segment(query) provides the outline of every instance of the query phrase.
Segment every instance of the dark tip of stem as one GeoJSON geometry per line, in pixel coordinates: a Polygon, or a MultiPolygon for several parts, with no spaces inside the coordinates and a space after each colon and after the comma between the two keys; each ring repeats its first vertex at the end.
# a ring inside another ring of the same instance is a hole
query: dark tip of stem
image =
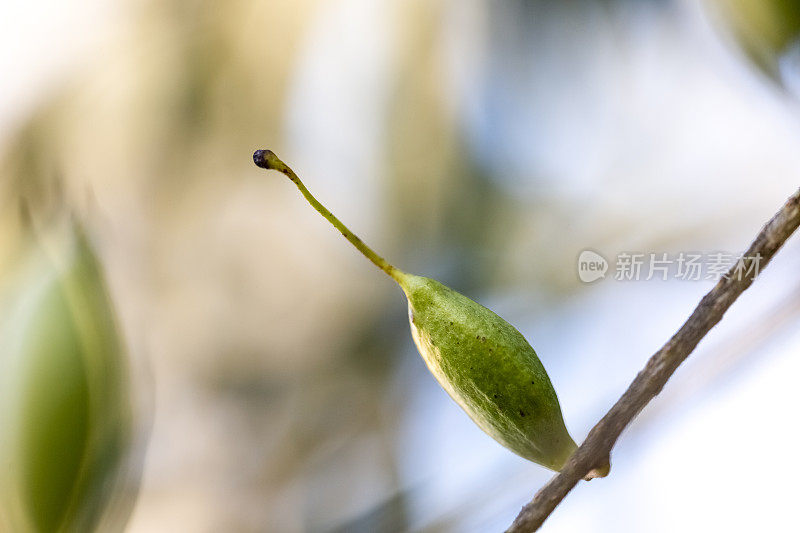
{"type": "Polygon", "coordinates": [[[259,149],[254,152],[253,156],[253,160],[256,165],[261,168],[268,169],[275,169],[274,163],[277,159],[274,153],[270,150],[259,149]]]}

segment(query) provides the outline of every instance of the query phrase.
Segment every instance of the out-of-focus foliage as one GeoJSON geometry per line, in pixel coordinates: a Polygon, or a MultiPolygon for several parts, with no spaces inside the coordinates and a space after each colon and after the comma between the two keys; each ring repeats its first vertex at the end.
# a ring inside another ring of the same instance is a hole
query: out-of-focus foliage
{"type": "Polygon", "coordinates": [[[93,531],[103,519],[112,520],[116,509],[108,510],[110,502],[120,503],[119,485],[126,461],[131,429],[131,411],[124,344],[116,327],[114,309],[108,295],[100,266],[86,236],[76,223],[68,235],[51,236],[49,245],[30,245],[29,257],[19,262],[16,293],[5,297],[14,301],[5,307],[0,330],[0,462],[0,529],[17,533],[93,531]]]}
{"type": "Polygon", "coordinates": [[[713,0],[723,17],[730,27],[743,48],[755,63],[773,77],[779,77],[779,63],[790,47],[800,47],[800,1],[796,0],[713,0]]]}

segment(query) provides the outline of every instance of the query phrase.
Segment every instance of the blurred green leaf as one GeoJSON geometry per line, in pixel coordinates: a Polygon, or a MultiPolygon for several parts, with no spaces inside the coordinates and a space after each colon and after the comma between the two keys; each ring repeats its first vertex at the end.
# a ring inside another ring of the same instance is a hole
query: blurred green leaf
{"type": "Polygon", "coordinates": [[[65,531],[90,531],[96,528],[113,493],[113,487],[121,472],[130,430],[130,411],[123,345],[116,328],[112,306],[96,256],[81,229],[75,225],[64,254],[54,254],[51,261],[37,257],[28,284],[20,291],[18,304],[4,325],[1,357],[3,384],[0,452],[10,468],[3,475],[1,506],[8,509],[6,518],[12,531],[60,532],[65,531]]]}
{"type": "Polygon", "coordinates": [[[730,26],[737,40],[748,55],[761,69],[776,79],[779,77],[779,61],[791,45],[797,41],[800,36],[800,0],[715,0],[723,16],[723,20],[730,26]]]}

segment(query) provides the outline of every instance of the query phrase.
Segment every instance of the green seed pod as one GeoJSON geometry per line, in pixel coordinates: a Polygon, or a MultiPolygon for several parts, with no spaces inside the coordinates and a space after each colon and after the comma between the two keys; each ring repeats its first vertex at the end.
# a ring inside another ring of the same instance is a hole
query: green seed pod
{"type": "Polygon", "coordinates": [[[37,253],[15,305],[3,325],[0,345],[0,496],[0,529],[18,532],[67,532],[96,530],[108,508],[121,474],[129,438],[131,417],[123,345],[116,327],[112,308],[98,262],[83,232],[76,226],[67,246],[56,246],[58,251],[49,258],[37,253]]]}
{"type": "Polygon", "coordinates": [[[449,395],[464,409],[478,426],[504,446],[525,458],[554,470],[559,470],[577,446],[566,430],[556,394],[545,370],[533,349],[520,332],[493,312],[459,293],[432,279],[404,274],[400,283],[408,299],[412,336],[429,369],[449,395]]]}
{"type": "MultiPolygon", "coordinates": [[[[282,172],[293,181],[308,202],[363,254],[398,283],[407,297],[412,335],[420,353],[431,372],[445,390],[484,431],[504,446],[521,456],[553,470],[559,471],[577,447],[565,426],[556,394],[544,368],[533,349],[520,332],[493,312],[459,293],[434,280],[405,273],[391,265],[365,244],[310,194],[296,174],[269,150],[257,150],[253,157],[257,166],[282,172]]],[[[599,466],[588,477],[606,476],[611,466],[607,463],[599,466]]]]}

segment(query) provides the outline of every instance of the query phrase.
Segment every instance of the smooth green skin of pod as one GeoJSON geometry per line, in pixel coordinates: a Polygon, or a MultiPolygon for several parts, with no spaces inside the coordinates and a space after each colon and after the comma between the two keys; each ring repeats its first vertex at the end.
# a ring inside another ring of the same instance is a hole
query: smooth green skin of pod
{"type": "Polygon", "coordinates": [[[520,332],[492,311],[433,279],[402,273],[398,282],[408,298],[410,323],[413,338],[430,371],[445,390],[466,412],[478,426],[500,443],[520,456],[556,471],[560,470],[577,446],[566,429],[557,396],[546,372],[534,350],[520,332]]]}
{"type": "Polygon", "coordinates": [[[130,413],[123,346],[115,325],[113,310],[97,260],[84,235],[76,228],[73,247],[66,260],[44,267],[21,297],[22,302],[7,326],[0,353],[0,364],[8,387],[2,396],[2,459],[11,467],[0,475],[3,479],[1,506],[6,508],[10,530],[24,532],[55,532],[94,531],[114,494],[113,489],[120,476],[129,436],[130,413]]]}

